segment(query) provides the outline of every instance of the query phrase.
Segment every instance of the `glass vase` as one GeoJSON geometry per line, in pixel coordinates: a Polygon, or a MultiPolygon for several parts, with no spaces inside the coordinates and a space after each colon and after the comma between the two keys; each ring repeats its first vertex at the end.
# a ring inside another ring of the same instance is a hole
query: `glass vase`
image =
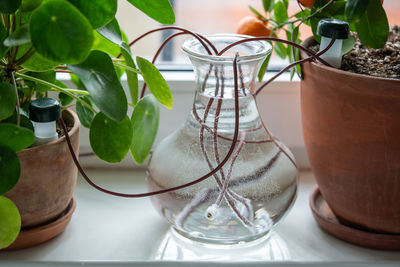
{"type": "MultiPolygon", "coordinates": [[[[209,55],[197,39],[185,41],[182,47],[192,62],[196,78],[196,88],[193,108],[182,126],[159,143],[153,153],[148,166],[147,179],[149,190],[160,190],[173,187],[193,181],[214,169],[226,156],[231,146],[235,128],[235,93],[233,63],[234,54],[238,51],[237,70],[237,79],[239,98],[239,135],[234,151],[224,166],[216,173],[200,183],[175,191],[153,196],[152,201],[156,209],[173,227],[176,232],[192,240],[216,244],[241,244],[258,239],[268,234],[273,226],[288,212],[296,197],[297,186],[296,182],[297,172],[293,156],[287,148],[269,133],[260,118],[253,94],[257,73],[262,63],[271,51],[271,47],[267,42],[255,41],[238,45],[230,49],[221,56],[209,55]]],[[[219,51],[226,46],[246,36],[232,35],[213,35],[207,37],[219,51]]]]}

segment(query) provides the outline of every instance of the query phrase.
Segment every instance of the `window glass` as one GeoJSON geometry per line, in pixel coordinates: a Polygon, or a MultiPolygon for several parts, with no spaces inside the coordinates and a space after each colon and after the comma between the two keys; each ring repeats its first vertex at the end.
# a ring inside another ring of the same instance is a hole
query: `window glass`
{"type": "MultiPolygon", "coordinates": [[[[248,7],[249,4],[262,12],[262,0],[170,0],[174,6],[176,17],[176,25],[184,27],[196,32],[204,34],[221,33],[234,33],[241,18],[252,14],[248,7]]],[[[130,41],[147,31],[162,26],[150,19],[137,10],[125,0],[119,0],[119,4],[117,16],[121,26],[130,41]]],[[[183,36],[173,40],[157,62],[165,65],[171,65],[172,61],[175,67],[182,68],[188,68],[188,61],[182,52],[180,47],[184,39],[191,37],[183,36]]],[[[140,42],[132,48],[133,54],[145,56],[150,59],[161,44],[163,39],[171,33],[171,32],[153,34],[140,42]]],[[[400,0],[384,0],[384,7],[387,13],[390,25],[400,25],[400,0]]],[[[290,9],[288,13],[293,14],[300,10],[296,0],[290,0],[289,5],[290,9]]],[[[312,34],[308,26],[301,28],[301,37],[304,39],[312,34]]],[[[274,56],[270,64],[273,69],[284,63],[274,56]]]]}

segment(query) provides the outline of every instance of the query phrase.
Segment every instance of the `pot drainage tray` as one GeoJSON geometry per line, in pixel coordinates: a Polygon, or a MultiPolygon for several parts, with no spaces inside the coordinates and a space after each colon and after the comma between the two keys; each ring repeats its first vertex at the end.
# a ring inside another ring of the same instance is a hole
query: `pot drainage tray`
{"type": "Polygon", "coordinates": [[[319,226],[327,232],[338,238],[353,244],[376,249],[389,250],[400,250],[400,235],[375,233],[361,230],[342,224],[337,218],[329,207],[322,195],[317,185],[311,192],[309,200],[313,215],[319,226]]]}

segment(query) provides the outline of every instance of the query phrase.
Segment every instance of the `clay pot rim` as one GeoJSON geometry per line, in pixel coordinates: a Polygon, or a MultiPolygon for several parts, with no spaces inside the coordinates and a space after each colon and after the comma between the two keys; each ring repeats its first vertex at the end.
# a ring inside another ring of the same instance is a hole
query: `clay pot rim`
{"type": "MultiPolygon", "coordinates": [[[[339,76],[345,76],[350,77],[356,79],[370,79],[374,81],[381,80],[381,81],[392,82],[399,82],[400,84],[400,79],[375,76],[368,75],[364,74],[360,74],[342,70],[327,66],[319,63],[314,60],[310,62],[313,66],[314,67],[322,69],[322,70],[332,72],[339,76]]],[[[312,37],[314,36],[311,36],[307,38],[300,44],[303,46],[307,48],[312,44],[316,42],[316,40],[312,37]]],[[[301,58],[305,58],[309,56],[303,51],[300,51],[301,55],[301,58]]]]}
{"type": "MultiPolygon", "coordinates": [[[[19,155],[21,155],[25,153],[30,153],[38,150],[42,150],[49,146],[56,146],[66,141],[65,136],[62,136],[62,137],[48,143],[41,145],[27,148],[17,153],[19,155]]],[[[81,125],[78,117],[76,113],[70,109],[66,109],[66,110],[62,112],[66,112],[65,117],[67,117],[63,119],[72,119],[73,121],[73,125],[69,132],[68,132],[70,136],[74,135],[79,129],[80,125],[81,125]]]]}

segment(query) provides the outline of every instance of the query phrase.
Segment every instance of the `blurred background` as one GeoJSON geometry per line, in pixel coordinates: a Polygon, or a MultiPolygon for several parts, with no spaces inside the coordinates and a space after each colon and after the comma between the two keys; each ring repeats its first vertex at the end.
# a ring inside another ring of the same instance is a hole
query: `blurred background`
{"type": "MultiPolygon", "coordinates": [[[[262,0],[170,0],[174,8],[176,17],[176,25],[202,34],[223,33],[234,33],[241,18],[252,14],[247,5],[251,5],[259,11],[263,11],[262,0]]],[[[126,34],[130,42],[131,41],[146,31],[162,26],[146,16],[131,5],[125,0],[119,0],[117,16],[121,28],[126,34]]],[[[184,39],[191,37],[185,35],[182,37],[177,37],[165,48],[163,53],[156,64],[162,69],[191,69],[189,62],[181,51],[180,47],[184,39]]],[[[163,41],[172,32],[165,32],[163,33],[155,33],[141,40],[139,43],[132,47],[132,52],[136,55],[140,55],[150,59],[163,41]]],[[[390,25],[400,25],[400,0],[384,0],[384,7],[387,13],[390,25]]],[[[296,13],[300,10],[296,0],[289,0],[289,15],[296,13]]],[[[271,59],[270,68],[278,68],[285,63],[276,56],[271,59]]],[[[312,34],[308,26],[304,26],[301,30],[301,39],[304,39],[312,34]]]]}

